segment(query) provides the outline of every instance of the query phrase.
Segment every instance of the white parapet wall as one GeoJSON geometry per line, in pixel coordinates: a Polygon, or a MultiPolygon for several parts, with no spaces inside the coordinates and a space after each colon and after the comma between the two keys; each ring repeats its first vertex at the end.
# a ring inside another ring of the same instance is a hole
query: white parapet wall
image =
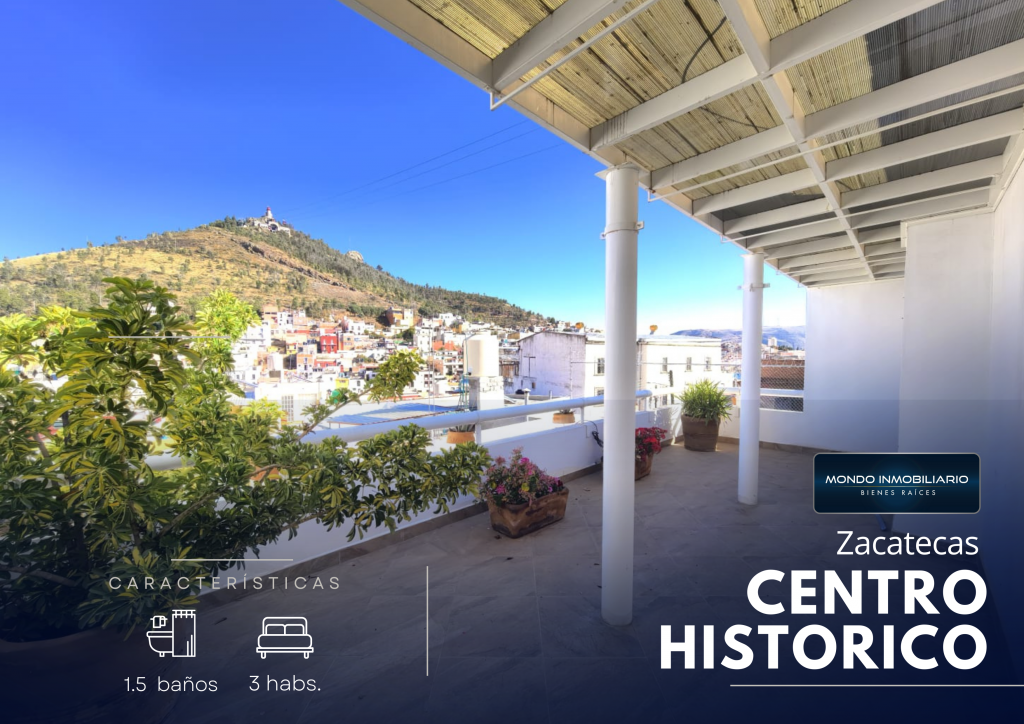
{"type": "MultiPolygon", "coordinates": [[[[545,424],[538,423],[513,425],[488,431],[493,438],[483,442],[493,458],[500,456],[509,457],[515,448],[522,447],[524,454],[549,474],[560,476],[589,469],[599,464],[602,458],[602,449],[590,434],[595,431],[603,437],[603,421],[599,416],[599,409],[589,408],[588,423],[556,426],[550,422],[551,413],[545,413],[545,424]],[[525,428],[529,430],[524,434],[515,434],[525,428]]],[[[345,524],[330,530],[315,521],[309,521],[298,526],[297,535],[289,540],[284,536],[276,543],[261,547],[259,559],[250,553],[246,555],[245,576],[269,576],[283,570],[366,541],[389,535],[386,527],[374,528],[350,542],[346,539],[351,526],[345,524]]],[[[656,410],[636,412],[637,427],[656,425],[676,432],[679,428],[679,406],[671,405],[656,410]]],[[[237,587],[241,585],[242,570],[224,571],[213,585],[218,590],[226,590],[229,578],[235,578],[237,587]]],[[[404,529],[437,517],[430,511],[399,524],[398,529],[404,529]]],[[[471,496],[464,496],[450,507],[453,512],[475,505],[477,501],[471,496]]],[[[448,447],[442,438],[434,443],[435,448],[448,447]]],[[[209,593],[214,588],[207,588],[203,593],[209,593]]]]}

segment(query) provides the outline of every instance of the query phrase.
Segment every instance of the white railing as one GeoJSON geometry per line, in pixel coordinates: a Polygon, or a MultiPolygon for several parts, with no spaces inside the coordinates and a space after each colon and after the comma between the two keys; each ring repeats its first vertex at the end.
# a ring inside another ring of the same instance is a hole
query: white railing
{"type": "MultiPolygon", "coordinates": [[[[330,438],[338,438],[346,442],[358,441],[411,424],[416,425],[427,430],[438,430],[457,426],[480,425],[489,422],[523,417],[524,415],[546,412],[553,412],[564,409],[580,409],[604,404],[604,395],[579,398],[559,399],[521,405],[506,406],[499,408],[439,414],[417,418],[352,426],[348,428],[321,430],[317,430],[307,436],[306,440],[315,441],[330,438]]],[[[652,392],[648,390],[636,391],[636,398],[640,400],[652,397],[652,392]]]]}

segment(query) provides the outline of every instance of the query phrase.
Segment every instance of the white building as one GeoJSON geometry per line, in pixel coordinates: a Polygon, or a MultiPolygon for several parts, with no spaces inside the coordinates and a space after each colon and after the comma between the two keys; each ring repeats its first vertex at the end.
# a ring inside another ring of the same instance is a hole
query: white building
{"type": "MultiPolygon", "coordinates": [[[[522,339],[519,344],[519,374],[510,380],[508,391],[526,389],[536,394],[569,397],[584,397],[605,394],[605,337],[600,334],[553,331],[544,331],[522,339]]],[[[679,389],[686,383],[706,378],[725,384],[729,378],[721,372],[721,347],[718,339],[662,335],[658,336],[646,335],[637,340],[638,370],[637,389],[668,390],[673,387],[679,389]]]]}

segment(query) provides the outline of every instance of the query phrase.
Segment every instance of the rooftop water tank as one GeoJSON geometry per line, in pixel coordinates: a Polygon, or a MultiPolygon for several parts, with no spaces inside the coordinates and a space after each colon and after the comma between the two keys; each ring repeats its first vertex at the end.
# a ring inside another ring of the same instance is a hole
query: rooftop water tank
{"type": "Polygon", "coordinates": [[[466,343],[466,365],[467,375],[478,377],[496,377],[500,375],[498,338],[489,334],[478,334],[469,338],[466,343]]]}

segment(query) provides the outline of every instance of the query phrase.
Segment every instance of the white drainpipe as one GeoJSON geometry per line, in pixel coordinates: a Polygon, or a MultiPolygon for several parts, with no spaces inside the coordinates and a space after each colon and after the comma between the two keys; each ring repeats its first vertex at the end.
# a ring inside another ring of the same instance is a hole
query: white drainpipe
{"type": "Polygon", "coordinates": [[[744,279],[742,288],[743,298],[742,362],[741,368],[738,497],[740,503],[754,505],[758,503],[758,479],[762,327],[763,279],[765,255],[761,253],[751,253],[743,256],[744,279]]]}
{"type": "Polygon", "coordinates": [[[636,375],[637,260],[639,168],[627,163],[609,170],[606,179],[606,342],[603,492],[602,580],[602,617],[611,625],[626,625],[632,622],[634,523],[634,488],[636,375]]]}

